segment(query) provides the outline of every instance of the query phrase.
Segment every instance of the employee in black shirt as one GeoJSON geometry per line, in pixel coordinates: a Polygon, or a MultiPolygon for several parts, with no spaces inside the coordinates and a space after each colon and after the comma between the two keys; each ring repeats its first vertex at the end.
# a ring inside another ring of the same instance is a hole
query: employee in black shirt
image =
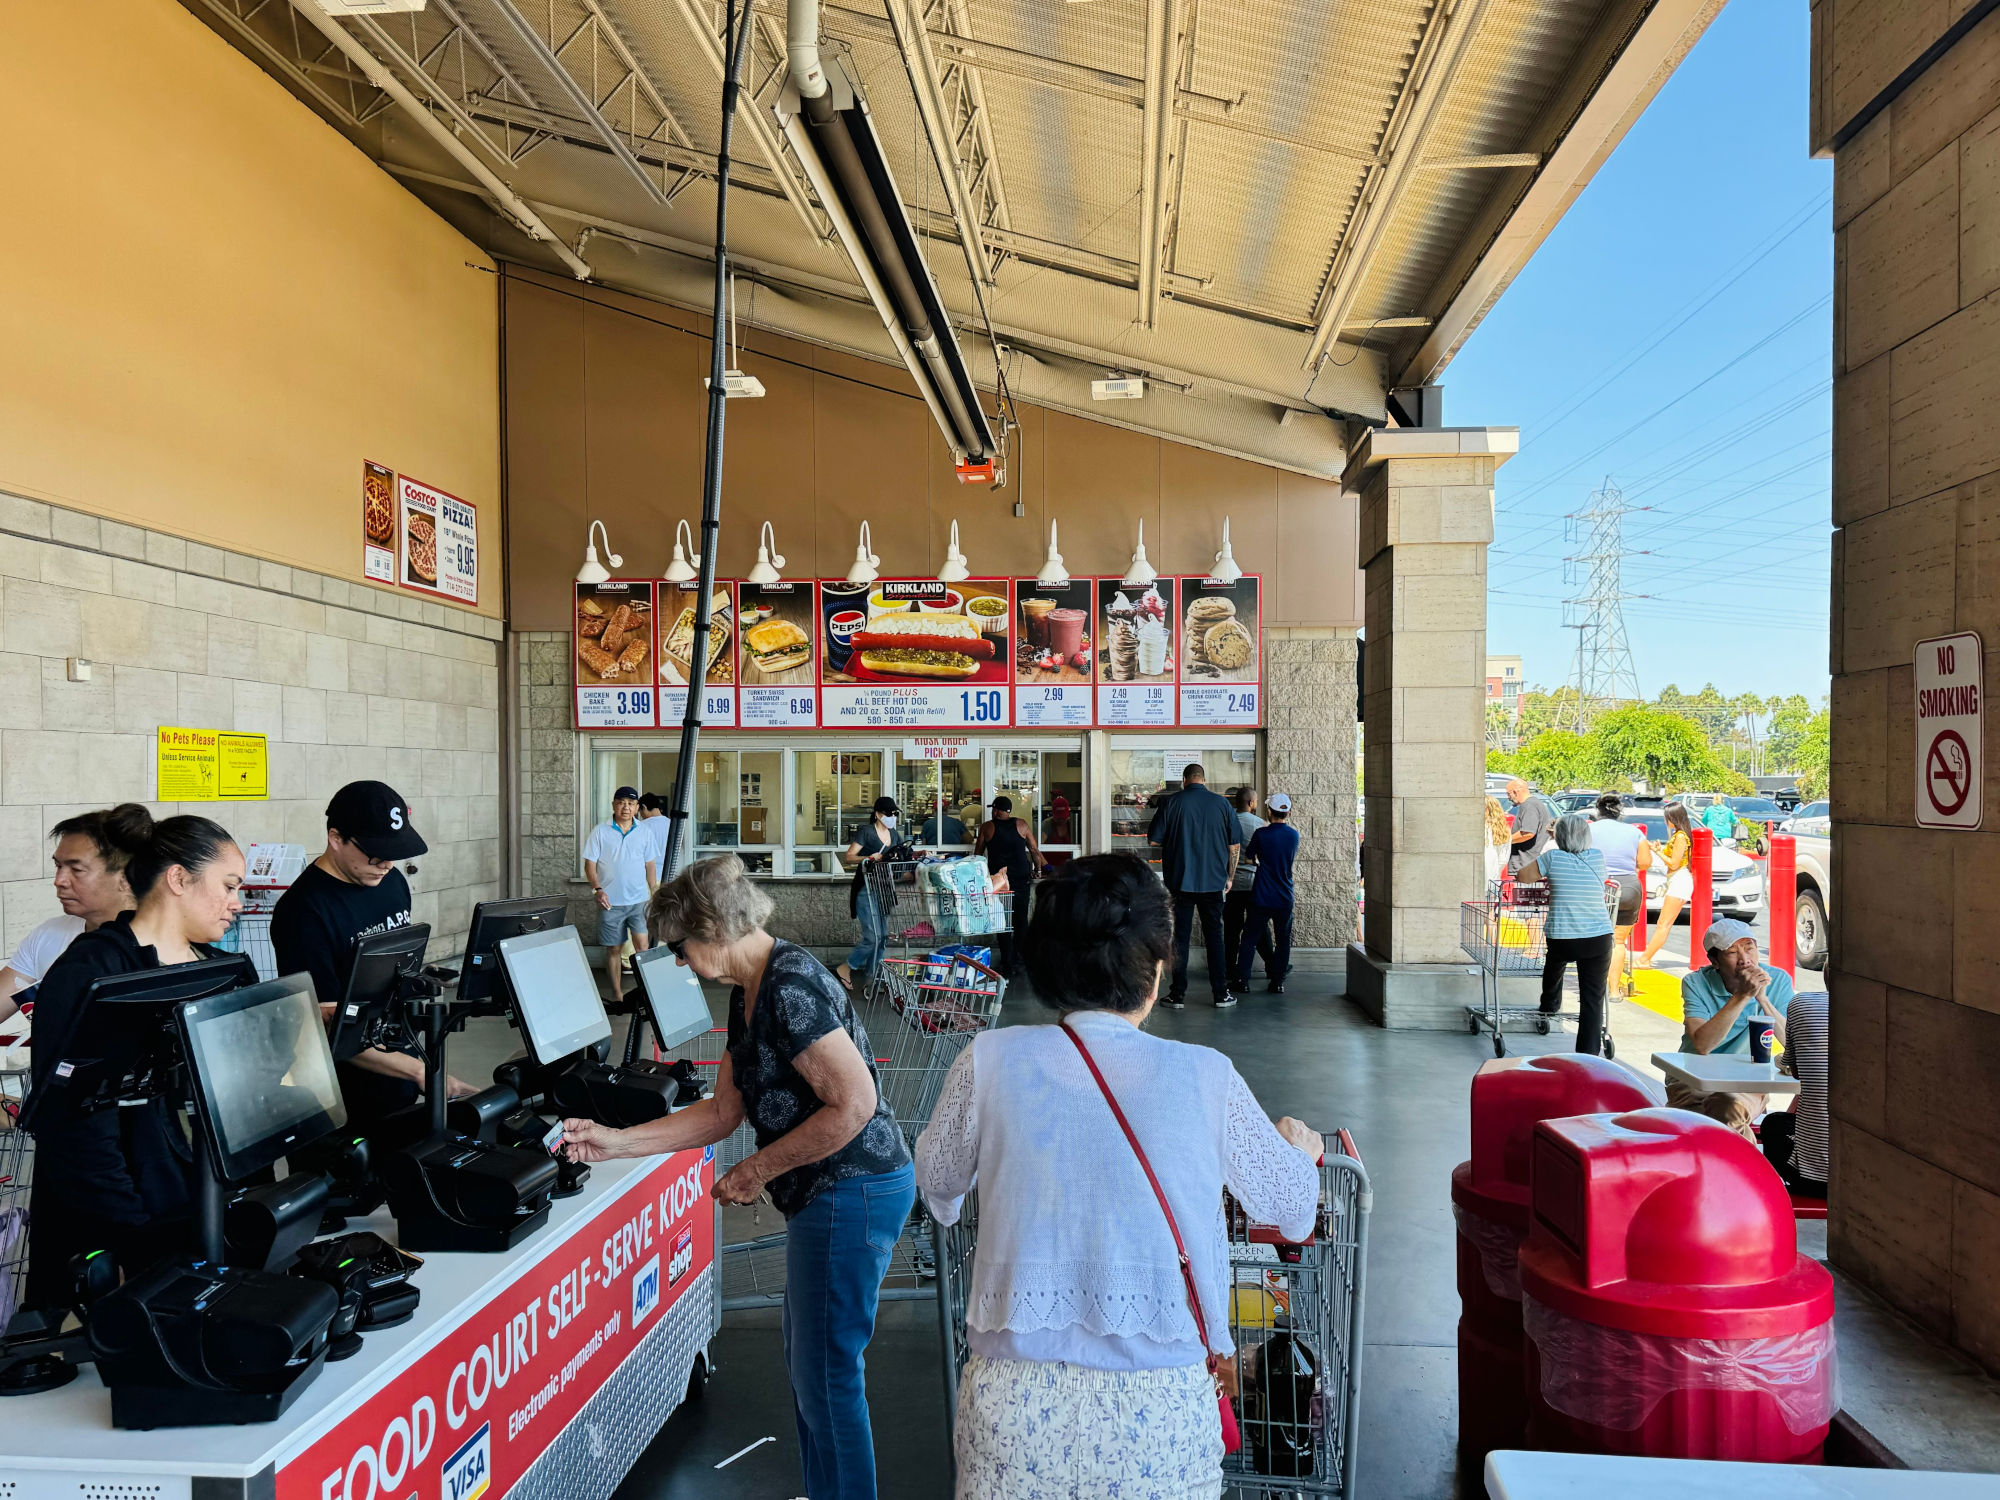
{"type": "Polygon", "coordinates": [[[85,1113],[72,1108],[55,1077],[65,1058],[91,1055],[82,998],[95,979],[212,958],[238,957],[246,984],[256,979],[248,960],[213,949],[241,909],[237,893],[245,874],[245,857],[226,830],[205,817],[176,816],[135,831],[125,873],[137,906],[76,939],[51,966],[39,985],[32,1076],[34,1093],[49,1095],[36,1123],[36,1169],[30,1197],[30,1260],[26,1305],[61,1306],[70,1299],[72,1257],[92,1250],[110,1250],[127,1277],[191,1244],[194,1207],[193,1160],[188,1141],[164,1100],[85,1113]]]}
{"type": "MultiPolygon", "coordinates": [[[[293,883],[274,909],[269,928],[279,974],[310,973],[323,1009],[337,1005],[345,994],[356,939],[405,927],[411,922],[411,888],[396,863],[427,853],[428,846],[414,828],[408,806],[396,791],[380,781],[360,781],[343,786],[328,804],[326,849],[293,883]]],[[[398,1052],[375,1048],[337,1066],[351,1126],[363,1132],[418,1100],[423,1073],[420,1059],[398,1052]]],[[[476,1091],[456,1079],[447,1079],[450,1095],[457,1097],[476,1091]]]]}
{"type": "Polygon", "coordinates": [[[1230,803],[1206,787],[1204,767],[1197,763],[1184,767],[1181,790],[1165,800],[1149,825],[1148,840],[1161,847],[1162,877],[1174,899],[1175,957],[1168,993],[1160,1003],[1175,1008],[1186,1005],[1191,928],[1197,914],[1202,925],[1212,999],[1219,1009],[1238,1003],[1226,985],[1232,956],[1226,953],[1224,899],[1233,882],[1242,840],[1240,824],[1230,803]]]}

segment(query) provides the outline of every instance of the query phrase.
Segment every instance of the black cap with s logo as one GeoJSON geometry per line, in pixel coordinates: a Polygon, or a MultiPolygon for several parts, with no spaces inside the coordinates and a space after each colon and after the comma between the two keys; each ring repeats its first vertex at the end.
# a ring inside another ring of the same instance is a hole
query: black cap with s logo
{"type": "Polygon", "coordinates": [[[413,827],[408,804],[394,789],[379,781],[356,781],[343,786],[333,797],[326,810],[327,825],[375,860],[403,860],[427,853],[428,845],[413,827]]]}

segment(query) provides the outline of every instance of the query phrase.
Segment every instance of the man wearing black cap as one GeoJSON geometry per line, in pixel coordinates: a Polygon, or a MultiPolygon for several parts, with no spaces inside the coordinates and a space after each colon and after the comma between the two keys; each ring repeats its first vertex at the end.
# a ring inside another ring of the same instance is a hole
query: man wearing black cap
{"type": "MultiPolygon", "coordinates": [[[[380,781],[359,781],[342,787],[327,806],[327,848],[292,884],[273,911],[269,928],[279,974],[310,973],[321,1004],[336,1005],[345,993],[356,939],[404,927],[411,922],[411,890],[397,863],[426,853],[428,846],[413,827],[408,806],[396,791],[380,781]]],[[[351,1125],[361,1130],[417,1100],[423,1072],[419,1059],[377,1048],[338,1065],[351,1125]]],[[[456,1079],[448,1079],[450,1092],[456,1096],[474,1091],[456,1079]]]]}

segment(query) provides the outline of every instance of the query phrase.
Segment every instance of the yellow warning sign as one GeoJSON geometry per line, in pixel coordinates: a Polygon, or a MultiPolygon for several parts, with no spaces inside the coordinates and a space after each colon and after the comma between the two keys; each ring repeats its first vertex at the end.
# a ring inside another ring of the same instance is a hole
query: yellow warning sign
{"type": "Polygon", "coordinates": [[[157,787],[155,801],[172,803],[226,800],[263,800],[268,798],[268,749],[265,735],[196,728],[159,726],[157,742],[157,787]]]}

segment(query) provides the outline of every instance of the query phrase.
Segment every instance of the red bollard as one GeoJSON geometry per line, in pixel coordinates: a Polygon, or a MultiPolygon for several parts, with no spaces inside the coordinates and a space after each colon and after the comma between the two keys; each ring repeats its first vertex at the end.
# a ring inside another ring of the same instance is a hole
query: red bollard
{"type": "Polygon", "coordinates": [[[1648,894],[1647,888],[1648,870],[1641,868],[1637,872],[1639,899],[1636,919],[1629,933],[1628,952],[1643,954],[1648,942],[1647,932],[1648,920],[1647,900],[1648,894]]]}
{"type": "Polygon", "coordinates": [[[1770,967],[1783,969],[1790,978],[1796,979],[1796,847],[1793,835],[1773,832],[1769,838],[1769,855],[1766,867],[1767,890],[1766,909],[1769,925],[1768,960],[1770,967]]]}
{"type": "Polygon", "coordinates": [[[1713,870],[1714,836],[1711,830],[1697,823],[1692,830],[1692,844],[1689,862],[1693,887],[1688,907],[1689,915],[1690,971],[1706,967],[1708,962],[1703,940],[1713,916],[1713,870]]]}

